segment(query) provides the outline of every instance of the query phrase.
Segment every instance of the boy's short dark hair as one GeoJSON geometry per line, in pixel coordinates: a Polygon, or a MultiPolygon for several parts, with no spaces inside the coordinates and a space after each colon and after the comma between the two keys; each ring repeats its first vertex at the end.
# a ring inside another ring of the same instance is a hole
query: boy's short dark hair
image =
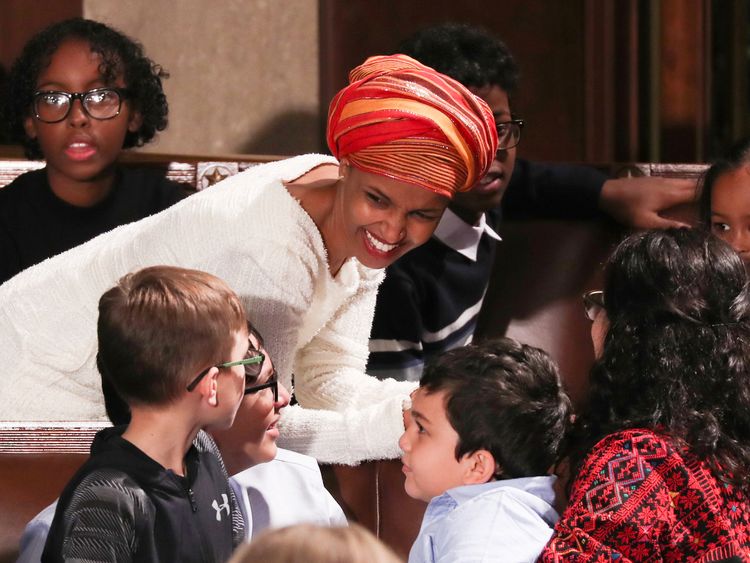
{"type": "Polygon", "coordinates": [[[5,121],[9,130],[9,136],[13,141],[23,143],[27,158],[44,158],[38,142],[27,137],[24,128],[24,120],[30,115],[32,100],[39,74],[47,67],[53,54],[64,41],[71,39],[80,39],[89,43],[91,50],[102,57],[101,74],[106,84],[113,83],[118,75],[122,74],[129,93],[128,100],[143,118],[141,127],[135,132],[128,131],[122,148],[141,146],[151,140],[157,132],[165,129],[167,125],[168,104],[162,86],[162,79],[169,77],[166,72],[145,55],[140,44],[117,30],[96,21],[79,18],[73,18],[49,26],[33,37],[25,46],[21,54],[12,67],[8,81],[5,121]]]}
{"type": "Polygon", "coordinates": [[[188,383],[203,369],[226,361],[233,345],[233,333],[242,330],[247,322],[243,304],[225,282],[208,273],[170,266],[154,266],[126,275],[112,288],[103,294],[100,300],[97,328],[99,348],[97,361],[103,376],[128,404],[167,404],[185,390],[188,383]]]}
{"type": "Polygon", "coordinates": [[[509,95],[514,92],[518,84],[519,68],[513,56],[504,43],[489,31],[481,27],[457,23],[447,23],[423,29],[399,44],[399,52],[408,55],[467,86],[479,88],[489,86],[498,86],[509,95]]]}
{"type": "Polygon", "coordinates": [[[501,468],[499,478],[516,478],[546,474],[556,460],[561,443],[567,432],[571,410],[571,403],[561,384],[557,368],[547,353],[540,349],[520,343],[510,338],[501,338],[451,350],[437,357],[426,366],[419,385],[429,393],[444,391],[446,396],[445,408],[448,420],[459,436],[456,452],[456,459],[481,449],[489,451],[501,468]]]}

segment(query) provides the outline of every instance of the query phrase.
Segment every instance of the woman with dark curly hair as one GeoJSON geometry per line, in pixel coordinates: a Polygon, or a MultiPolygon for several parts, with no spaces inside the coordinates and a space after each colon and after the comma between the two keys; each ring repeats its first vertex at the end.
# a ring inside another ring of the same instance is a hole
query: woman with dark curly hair
{"type": "Polygon", "coordinates": [[[619,246],[606,266],[604,291],[586,295],[597,361],[592,371],[589,405],[577,420],[570,454],[574,477],[570,487],[570,502],[542,556],[542,561],[695,561],[748,560],[750,553],[750,297],[745,269],[737,254],[722,241],[701,230],[671,229],[632,235],[619,246]]]}
{"type": "Polygon", "coordinates": [[[119,225],[131,222],[160,211],[182,198],[182,188],[153,171],[118,169],[116,161],[121,149],[143,145],[166,127],[168,108],[161,81],[168,75],[147,57],[138,43],[112,28],[94,21],[76,18],[52,25],[31,39],[12,68],[8,81],[6,115],[3,120],[8,125],[11,140],[23,143],[27,157],[46,159],[46,168],[22,175],[0,192],[0,284],[25,268],[84,242],[119,225]]]}

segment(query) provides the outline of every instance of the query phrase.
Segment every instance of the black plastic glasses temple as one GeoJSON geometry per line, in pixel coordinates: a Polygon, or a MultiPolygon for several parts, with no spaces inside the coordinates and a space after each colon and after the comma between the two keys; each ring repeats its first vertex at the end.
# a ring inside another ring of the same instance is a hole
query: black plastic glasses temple
{"type": "Polygon", "coordinates": [[[191,393],[205,375],[209,372],[212,367],[220,368],[226,368],[241,365],[255,364],[260,363],[262,364],[265,359],[265,354],[258,352],[258,355],[241,360],[219,364],[215,366],[211,366],[199,373],[197,377],[188,384],[187,391],[191,393]]]}
{"type": "Polygon", "coordinates": [[[278,380],[274,375],[273,379],[265,383],[254,386],[248,387],[244,391],[245,395],[249,394],[253,394],[258,392],[267,388],[271,388],[273,393],[274,402],[278,402],[278,380]]]}

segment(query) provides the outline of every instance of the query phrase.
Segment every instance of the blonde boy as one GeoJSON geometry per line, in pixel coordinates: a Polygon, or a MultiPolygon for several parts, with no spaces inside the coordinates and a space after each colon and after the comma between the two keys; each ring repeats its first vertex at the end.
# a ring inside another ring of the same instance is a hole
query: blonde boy
{"type": "Polygon", "coordinates": [[[249,344],[245,311],[239,299],[223,281],[204,272],[157,265],[125,276],[100,298],[98,326],[99,351],[98,360],[103,379],[126,401],[132,417],[129,424],[99,431],[92,445],[91,456],[62,493],[41,561],[88,560],[105,561],[226,561],[243,537],[244,526],[218,449],[203,428],[223,429],[231,426],[246,390],[246,373],[264,360],[249,344]]]}

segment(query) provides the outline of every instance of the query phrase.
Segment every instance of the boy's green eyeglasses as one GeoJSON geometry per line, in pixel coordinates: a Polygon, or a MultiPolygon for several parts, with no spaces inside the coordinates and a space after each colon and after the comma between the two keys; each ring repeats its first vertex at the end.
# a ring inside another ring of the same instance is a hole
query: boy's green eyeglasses
{"type": "Polygon", "coordinates": [[[246,386],[244,394],[251,394],[267,388],[271,388],[273,392],[275,400],[278,400],[278,382],[275,371],[272,375],[270,380],[261,384],[248,386],[248,383],[255,381],[261,372],[265,358],[264,354],[254,348],[250,347],[247,352],[246,358],[236,361],[219,364],[205,369],[193,380],[187,385],[187,391],[192,392],[204,376],[210,371],[211,367],[216,367],[220,369],[242,365],[244,367],[246,382],[246,386]]]}

